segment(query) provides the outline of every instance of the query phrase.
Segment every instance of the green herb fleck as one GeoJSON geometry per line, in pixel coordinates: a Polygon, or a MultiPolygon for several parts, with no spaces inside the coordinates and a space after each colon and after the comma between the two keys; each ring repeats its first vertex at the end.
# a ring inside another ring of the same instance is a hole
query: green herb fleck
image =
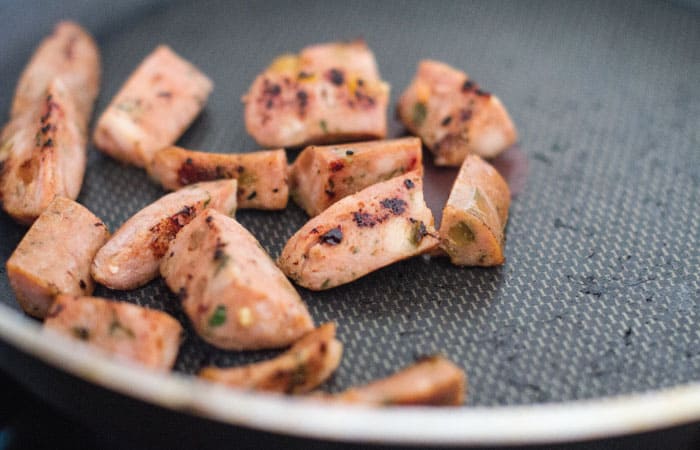
{"type": "Polygon", "coordinates": [[[257,182],[257,178],[255,174],[253,173],[248,172],[244,172],[239,175],[237,179],[240,186],[245,187],[249,186],[257,182]]]}
{"type": "Polygon", "coordinates": [[[425,103],[421,102],[416,102],[413,108],[412,121],[415,126],[419,126],[425,121],[427,114],[427,108],[425,103]]]}
{"type": "Polygon", "coordinates": [[[74,326],[71,330],[74,336],[79,339],[85,341],[89,340],[90,338],[90,331],[88,328],[80,326],[74,326]]]}
{"type": "Polygon", "coordinates": [[[207,324],[211,327],[218,327],[224,324],[227,320],[226,313],[227,311],[225,305],[218,305],[210,317],[207,324]]]}
{"type": "Polygon", "coordinates": [[[448,231],[448,235],[451,240],[458,245],[466,245],[474,242],[475,238],[475,233],[466,222],[461,221],[451,227],[448,231]]]}
{"type": "Polygon", "coordinates": [[[305,384],[307,380],[307,370],[306,365],[302,363],[298,363],[298,365],[294,369],[291,374],[287,388],[287,393],[292,393],[296,392],[296,388],[305,384]]]}
{"type": "Polygon", "coordinates": [[[354,255],[355,254],[359,253],[359,247],[355,246],[353,246],[351,247],[351,251],[354,255]]]}
{"type": "Polygon", "coordinates": [[[327,124],[325,120],[320,120],[319,125],[321,129],[324,134],[327,134],[328,132],[327,124]]]}
{"type": "Polygon", "coordinates": [[[413,221],[409,238],[409,240],[412,245],[417,247],[422,241],[422,240],[428,233],[424,222],[420,221],[413,221]]]}
{"type": "Polygon", "coordinates": [[[123,325],[120,321],[115,318],[111,323],[109,329],[109,334],[111,335],[120,334],[130,338],[134,338],[135,336],[133,330],[123,325]]]}
{"type": "Polygon", "coordinates": [[[211,201],[211,197],[208,193],[207,196],[207,198],[203,204],[203,208],[207,208],[209,205],[211,201]]]}
{"type": "Polygon", "coordinates": [[[330,279],[325,279],[321,286],[321,289],[327,289],[330,285],[330,279]]]}
{"type": "Polygon", "coordinates": [[[5,159],[9,154],[13,147],[13,141],[9,140],[7,140],[0,145],[0,160],[5,159]]]}
{"type": "Polygon", "coordinates": [[[215,277],[222,270],[226,267],[231,257],[221,249],[217,249],[215,252],[214,261],[216,262],[215,277]]]}

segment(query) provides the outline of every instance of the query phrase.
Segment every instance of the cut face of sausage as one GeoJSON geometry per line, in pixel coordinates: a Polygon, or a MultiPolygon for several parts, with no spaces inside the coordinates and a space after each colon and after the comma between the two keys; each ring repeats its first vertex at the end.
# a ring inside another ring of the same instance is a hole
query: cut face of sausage
{"type": "Polygon", "coordinates": [[[90,265],[97,251],[109,237],[109,232],[103,222],[83,206],[67,198],[57,197],[33,224],[7,262],[7,272],[10,283],[20,305],[24,311],[33,316],[43,318],[55,296],[59,294],[90,295],[94,288],[94,283],[90,275],[90,265]]]}
{"type": "Polygon", "coordinates": [[[137,213],[122,225],[105,245],[98,252],[93,262],[91,271],[95,280],[112,289],[133,289],[148,282],[157,276],[160,262],[167,251],[169,245],[183,226],[189,222],[206,208],[216,209],[230,215],[235,214],[237,184],[236,180],[222,180],[191,185],[162,197],[137,213]]]}
{"type": "Polygon", "coordinates": [[[291,168],[290,178],[292,197],[310,216],[315,216],[332,204],[373,184],[384,181],[414,170],[422,171],[422,150],[420,138],[405,138],[392,140],[373,141],[351,144],[324,146],[311,146],[304,149],[297,158],[291,168]]]}
{"type": "Polygon", "coordinates": [[[487,158],[494,157],[515,143],[517,139],[517,133],[513,123],[505,108],[496,96],[484,91],[463,72],[437,61],[425,60],[420,63],[415,78],[401,96],[398,106],[398,115],[405,126],[414,134],[420,137],[435,156],[434,163],[440,166],[459,166],[467,155],[471,153],[487,158]]]}
{"type": "Polygon", "coordinates": [[[239,367],[228,368],[206,367],[198,374],[201,378],[234,387],[250,390],[276,392],[290,394],[303,394],[311,391],[328,379],[338,366],[342,355],[342,345],[335,337],[335,324],[327,323],[308,333],[298,341],[288,350],[276,358],[239,367]]]}
{"type": "Polygon", "coordinates": [[[339,394],[324,397],[332,400],[345,403],[362,404],[378,406],[406,405],[445,406],[459,406],[464,403],[466,394],[466,375],[463,370],[442,356],[432,356],[421,360],[413,365],[398,372],[388,377],[358,388],[352,388],[339,394]]]}
{"type": "Polygon", "coordinates": [[[168,47],[161,45],[148,55],[132,74],[98,120],[93,138],[95,145],[102,151],[116,159],[141,167],[147,167],[155,152],[174,143],[202,110],[213,88],[213,83],[201,71],[179,56],[168,47]]]}
{"type": "Polygon", "coordinates": [[[359,41],[352,43],[337,43],[321,44],[304,49],[299,55],[284,55],[278,58],[261,74],[256,78],[244,98],[246,129],[259,144],[266,147],[293,147],[302,145],[341,142],[385,137],[387,125],[386,114],[390,87],[379,78],[374,56],[364,42],[359,41]]]}
{"type": "Polygon", "coordinates": [[[253,236],[234,219],[209,209],[185,226],[173,241],[161,265],[161,273],[170,289],[180,297],[184,309],[197,331],[204,340],[220,348],[235,350],[245,350],[286,347],[314,328],[313,322],[298,293],[253,236]]]}
{"type": "Polygon", "coordinates": [[[469,155],[463,163],[443,212],[439,233],[441,241],[441,247],[450,257],[454,264],[466,266],[496,266],[504,263],[505,230],[510,202],[510,192],[506,182],[494,167],[476,155],[469,155]]]}
{"type": "Polygon", "coordinates": [[[49,311],[44,324],[45,332],[58,333],[84,342],[109,355],[140,364],[147,368],[166,371],[173,367],[180,345],[182,328],[177,320],[163,312],[124,302],[112,301],[95,297],[59,295],[49,311]]]}
{"type": "Polygon", "coordinates": [[[427,252],[437,247],[438,243],[433,226],[434,218],[424,202],[422,186],[422,173],[414,171],[381,183],[376,184],[337,202],[305,224],[285,245],[278,262],[283,271],[298,284],[311,290],[322,290],[350,282],[380,268],[401,260],[427,252]]]}
{"type": "Polygon", "coordinates": [[[238,209],[257,209],[276,210],[285,208],[288,200],[287,161],[286,154],[283,149],[245,153],[221,154],[193,151],[173,146],[158,151],[147,168],[149,175],[170,191],[196,182],[232,178],[238,180],[238,209]]]}

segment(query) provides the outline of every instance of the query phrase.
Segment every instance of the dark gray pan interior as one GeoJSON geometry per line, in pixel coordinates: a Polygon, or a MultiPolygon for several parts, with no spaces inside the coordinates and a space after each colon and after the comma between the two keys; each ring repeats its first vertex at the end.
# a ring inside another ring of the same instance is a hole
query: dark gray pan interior
{"type": "MultiPolygon", "coordinates": [[[[258,148],[244,130],[241,97],[256,74],[277,55],[317,42],[364,37],[375,52],[384,78],[391,83],[394,103],[411,78],[420,58],[437,58],[461,68],[504,101],[520,130],[520,145],[496,161],[515,191],[507,233],[507,264],[495,269],[457,268],[442,259],[415,258],[389,267],[348,285],[319,294],[300,289],[317,323],[335,319],[346,350],[342,365],[326,388],[334,391],[388,374],[422,355],[441,351],[468,370],[471,405],[508,405],[580,399],[657,389],[700,380],[700,12],[670,3],[642,2],[255,2],[202,1],[161,4],[68,1],[47,5],[43,2],[4,3],[0,74],[0,118],[6,119],[15,82],[39,38],[49,33],[53,21],[66,16],[80,19],[97,38],[103,53],[103,84],[96,111],[101,112],[136,64],[159,43],[166,43],[204,70],[217,84],[205,112],[181,139],[181,146],[211,151],[242,152],[258,148]]],[[[115,229],[132,214],[164,193],[139,170],[122,166],[91,148],[88,170],[80,200],[115,229]]],[[[113,292],[100,288],[97,294],[162,309],[178,317],[188,331],[175,369],[191,374],[205,364],[234,365],[269,357],[275,352],[227,353],[207,345],[194,334],[175,298],[159,280],[133,292],[113,292]]],[[[238,218],[274,257],[306,217],[292,204],[283,212],[240,211],[238,218]]],[[[428,156],[427,191],[432,208],[439,210],[455,171],[432,168],[428,156]]],[[[0,218],[0,257],[5,261],[25,232],[3,214],[0,218]]],[[[2,268],[0,294],[3,303],[18,309],[2,268]]],[[[404,134],[391,109],[391,136],[404,134]]]]}

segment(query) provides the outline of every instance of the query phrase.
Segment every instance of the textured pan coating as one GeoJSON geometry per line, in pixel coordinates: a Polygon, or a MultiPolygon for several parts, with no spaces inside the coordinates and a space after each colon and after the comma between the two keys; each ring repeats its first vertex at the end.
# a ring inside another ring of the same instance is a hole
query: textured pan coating
{"type": "MultiPolygon", "coordinates": [[[[342,365],[326,386],[334,392],[376,380],[412,363],[417,355],[441,352],[469,371],[469,405],[496,406],[545,403],[648,391],[698,380],[697,307],[699,237],[697,122],[700,98],[691,80],[700,78],[699,67],[692,63],[700,37],[697,12],[672,2],[488,2],[451,2],[437,9],[432,2],[340,2],[329,5],[309,1],[230,4],[216,1],[180,2],[119,17],[128,3],[109,3],[110,15],[101,3],[66,0],[57,8],[42,8],[41,14],[27,14],[26,4],[9,4],[5,9],[13,26],[3,27],[0,111],[10,111],[12,89],[33,48],[60,17],[91,18],[82,23],[103,42],[104,83],[97,110],[102,111],[133,68],[157,42],[167,42],[184,55],[191,56],[218,85],[205,110],[177,145],[202,149],[254,149],[259,147],[246,133],[238,98],[273,55],[327,39],[351,39],[362,34],[374,49],[384,78],[392,82],[396,97],[409,84],[419,58],[436,58],[468,71],[481,85],[502,98],[518,128],[521,143],[492,162],[513,188],[505,266],[485,269],[455,267],[446,259],[414,258],[388,267],[343,287],[319,293],[299,290],[316,322],[339,321],[338,338],[347,346],[342,365]],[[286,27],[288,21],[312,26],[286,27]],[[259,23],[275,25],[274,33],[259,23]]],[[[91,148],[81,201],[115,230],[137,210],[164,194],[142,171],[123,167],[91,148]]],[[[278,256],[286,240],[309,219],[300,208],[290,204],[284,213],[243,210],[235,216],[273,256],[278,256]]],[[[175,370],[193,374],[204,365],[235,366],[274,357],[272,352],[225,352],[208,345],[192,334],[184,341],[175,370]]],[[[165,310],[186,322],[175,298],[159,280],[133,292],[113,292],[98,286],[96,293],[165,310]]],[[[426,198],[437,219],[458,169],[436,169],[425,153],[426,198]]],[[[26,230],[4,215],[0,216],[0,251],[7,260],[26,230]]],[[[0,272],[1,303],[19,311],[6,276],[0,272]]],[[[400,137],[405,130],[390,111],[388,137],[400,137]]]]}

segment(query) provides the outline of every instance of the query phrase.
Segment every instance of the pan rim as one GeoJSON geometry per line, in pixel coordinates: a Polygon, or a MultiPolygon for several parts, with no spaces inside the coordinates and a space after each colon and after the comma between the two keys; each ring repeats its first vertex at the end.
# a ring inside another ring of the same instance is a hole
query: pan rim
{"type": "Polygon", "coordinates": [[[430,408],[422,407],[377,409],[362,407],[325,404],[318,402],[266,394],[245,392],[214,385],[184,374],[151,372],[136,365],[113,360],[82,343],[56,335],[49,339],[37,323],[10,307],[0,303],[0,339],[53,367],[114,392],[168,409],[242,427],[299,437],[336,441],[386,444],[485,445],[544,444],[606,438],[650,431],[700,421],[700,381],[642,393],[556,403],[490,407],[430,408]]]}

